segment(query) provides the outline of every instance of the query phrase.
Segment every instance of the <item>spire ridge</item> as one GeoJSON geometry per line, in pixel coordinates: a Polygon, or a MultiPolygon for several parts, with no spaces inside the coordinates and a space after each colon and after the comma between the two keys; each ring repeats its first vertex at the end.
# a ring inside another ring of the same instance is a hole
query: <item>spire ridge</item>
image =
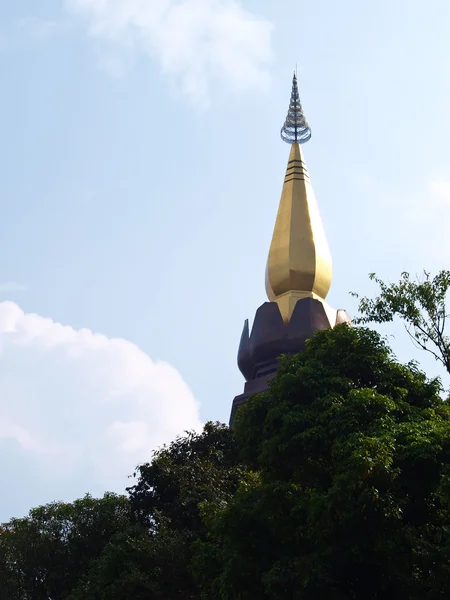
{"type": "Polygon", "coordinates": [[[286,143],[291,144],[298,143],[302,144],[307,142],[311,137],[311,130],[304,115],[299,95],[296,73],[294,72],[292,84],[292,88],[290,102],[287,116],[282,128],[281,129],[281,137],[286,143]]]}

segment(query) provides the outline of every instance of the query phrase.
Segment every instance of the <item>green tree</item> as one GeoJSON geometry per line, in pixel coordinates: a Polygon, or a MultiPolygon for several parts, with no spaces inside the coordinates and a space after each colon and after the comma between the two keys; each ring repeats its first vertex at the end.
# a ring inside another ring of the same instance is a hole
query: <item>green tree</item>
{"type": "Polygon", "coordinates": [[[202,513],[209,530],[209,540],[196,542],[194,566],[205,599],[234,600],[272,599],[326,600],[436,600],[450,596],[450,509],[450,409],[440,396],[440,380],[429,381],[414,365],[398,365],[384,341],[373,331],[344,325],[314,334],[300,355],[282,358],[277,376],[271,382],[269,391],[251,399],[239,410],[234,433],[249,472],[232,499],[225,503],[205,502],[202,513]]]}
{"type": "Polygon", "coordinates": [[[206,527],[200,515],[200,504],[206,500],[219,505],[229,500],[236,490],[241,478],[241,469],[238,463],[238,454],[230,430],[223,425],[207,423],[200,434],[190,432],[154,453],[153,460],[140,466],[135,473],[138,478],[136,484],[128,489],[135,522],[132,527],[117,535],[111,541],[72,594],[70,600],[185,600],[199,599],[199,589],[191,573],[192,545],[198,539],[206,539],[206,527]]]}
{"type": "Polygon", "coordinates": [[[0,529],[0,600],[62,600],[66,597],[93,560],[98,557],[111,538],[119,531],[130,524],[131,513],[129,501],[126,497],[108,493],[102,499],[95,499],[88,495],[72,503],[57,502],[31,510],[29,516],[4,523],[0,529]]]}
{"type": "Polygon", "coordinates": [[[420,348],[432,354],[450,374],[450,339],[446,332],[446,326],[448,317],[447,308],[447,296],[450,286],[450,271],[442,270],[435,277],[431,278],[429,273],[424,272],[422,279],[412,280],[407,272],[402,273],[399,283],[387,284],[373,273],[369,277],[379,285],[380,294],[373,299],[366,297],[361,298],[355,293],[351,294],[359,299],[359,309],[361,316],[355,319],[355,324],[383,323],[392,322],[396,317],[400,318],[413,342],[420,348]]]}
{"type": "Polygon", "coordinates": [[[198,597],[197,590],[189,569],[190,553],[186,538],[182,532],[175,531],[169,527],[160,525],[157,533],[151,535],[142,526],[136,525],[116,535],[105,548],[102,554],[91,566],[88,572],[80,581],[67,600],[139,600],[194,599],[198,597]]]}
{"type": "Polygon", "coordinates": [[[155,452],[151,462],[140,465],[135,474],[138,478],[137,483],[128,489],[132,507],[138,521],[153,530],[158,524],[160,516],[174,529],[196,533],[204,531],[204,526],[199,514],[199,503],[206,500],[217,501],[229,496],[236,488],[240,476],[239,457],[235,442],[228,427],[222,424],[208,422],[201,433],[187,432],[185,436],[176,438],[172,443],[155,452]]]}

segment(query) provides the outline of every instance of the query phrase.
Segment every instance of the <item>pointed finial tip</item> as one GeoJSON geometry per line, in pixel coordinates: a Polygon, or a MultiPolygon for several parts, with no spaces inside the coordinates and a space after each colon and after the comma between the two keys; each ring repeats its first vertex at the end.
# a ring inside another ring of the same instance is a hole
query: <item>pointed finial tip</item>
{"type": "Polygon", "coordinates": [[[302,144],[308,141],[311,137],[311,130],[305,118],[299,96],[298,91],[296,72],[294,72],[291,96],[287,118],[281,130],[281,137],[286,143],[291,144],[299,143],[302,144]]]}

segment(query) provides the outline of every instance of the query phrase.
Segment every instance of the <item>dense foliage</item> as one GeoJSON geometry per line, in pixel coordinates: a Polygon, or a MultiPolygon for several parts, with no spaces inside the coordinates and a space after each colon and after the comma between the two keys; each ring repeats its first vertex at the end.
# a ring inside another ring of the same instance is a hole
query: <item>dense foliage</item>
{"type": "Polygon", "coordinates": [[[130,523],[131,512],[128,498],[108,493],[101,499],[95,499],[89,496],[71,503],[54,503],[32,510],[28,517],[12,520],[0,527],[0,600],[61,600],[66,598],[92,560],[98,557],[112,537],[130,523]]]}
{"type": "Polygon", "coordinates": [[[440,600],[450,596],[450,409],[441,398],[440,381],[427,379],[414,365],[399,365],[382,339],[371,330],[341,326],[314,334],[300,355],[281,358],[278,375],[272,380],[269,391],[254,398],[239,410],[234,433],[224,426],[208,423],[201,434],[189,433],[156,452],[151,462],[140,466],[126,498],[109,494],[99,501],[88,497],[71,504],[55,504],[33,510],[27,518],[9,521],[0,532],[0,600],[201,600],[315,600],[320,597],[329,600],[440,600]]]}
{"type": "Polygon", "coordinates": [[[332,331],[317,332],[303,352],[294,357],[284,359],[268,393],[251,399],[238,416],[235,434],[245,463],[253,471],[226,507],[207,504],[204,508],[212,540],[198,544],[197,572],[202,579],[204,598],[337,599],[398,599],[439,598],[450,593],[449,545],[450,409],[439,397],[439,381],[429,381],[413,366],[405,367],[396,363],[387,347],[375,332],[341,326],[332,331]]]}
{"type": "Polygon", "coordinates": [[[88,496],[71,504],[57,503],[34,509],[27,518],[11,520],[0,528],[0,600],[104,600],[189,599],[199,597],[198,587],[191,573],[192,545],[195,540],[206,539],[207,529],[200,517],[200,503],[206,500],[220,504],[229,500],[237,488],[241,475],[235,443],[228,428],[223,425],[208,423],[201,434],[189,433],[156,452],[151,463],[141,465],[136,471],[137,483],[128,489],[128,497],[107,494],[99,501],[88,496]]]}
{"type": "Polygon", "coordinates": [[[140,466],[137,471],[138,479],[137,484],[128,489],[134,524],[115,537],[106,547],[99,559],[95,561],[69,600],[148,600],[188,600],[200,597],[198,587],[193,577],[191,567],[193,541],[206,539],[207,532],[206,527],[200,516],[200,504],[206,500],[219,505],[230,500],[240,481],[242,469],[239,465],[235,444],[227,427],[217,424],[208,423],[201,434],[188,433],[185,437],[177,438],[171,445],[156,452],[152,462],[140,466]]]}

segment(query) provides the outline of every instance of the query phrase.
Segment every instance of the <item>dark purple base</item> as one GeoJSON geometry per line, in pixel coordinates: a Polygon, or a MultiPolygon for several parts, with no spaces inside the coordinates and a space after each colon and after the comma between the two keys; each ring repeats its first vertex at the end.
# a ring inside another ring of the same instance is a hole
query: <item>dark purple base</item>
{"type": "Polygon", "coordinates": [[[330,323],[329,319],[321,302],[311,298],[306,298],[298,301],[288,324],[284,323],[276,302],[267,302],[260,306],[257,311],[251,333],[249,333],[248,319],[245,323],[238,352],[238,366],[246,380],[244,392],[234,398],[230,418],[230,427],[233,423],[237,409],[247,401],[249,397],[267,390],[270,379],[274,377],[278,368],[278,357],[284,354],[292,355],[301,351],[305,347],[305,342],[315,331],[326,329],[342,322],[352,324],[345,310],[338,310],[335,323],[330,323]]]}

